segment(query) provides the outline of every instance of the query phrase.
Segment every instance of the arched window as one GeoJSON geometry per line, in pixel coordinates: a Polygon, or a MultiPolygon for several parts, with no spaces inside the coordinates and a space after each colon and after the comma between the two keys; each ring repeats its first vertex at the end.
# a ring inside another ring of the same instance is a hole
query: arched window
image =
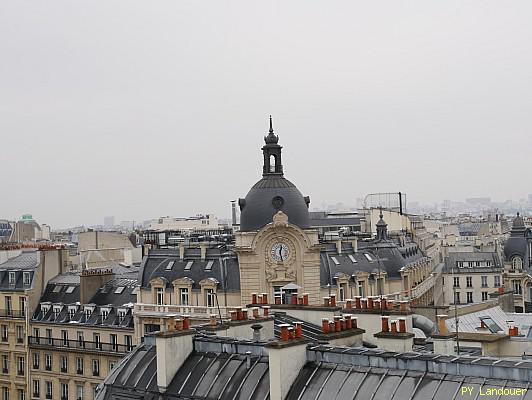
{"type": "Polygon", "coordinates": [[[270,155],[270,172],[275,172],[276,170],[276,159],[275,155],[270,155]]]}
{"type": "Polygon", "coordinates": [[[523,261],[521,257],[517,256],[514,256],[512,260],[512,265],[513,269],[518,269],[518,270],[522,269],[523,265],[523,261]]]}

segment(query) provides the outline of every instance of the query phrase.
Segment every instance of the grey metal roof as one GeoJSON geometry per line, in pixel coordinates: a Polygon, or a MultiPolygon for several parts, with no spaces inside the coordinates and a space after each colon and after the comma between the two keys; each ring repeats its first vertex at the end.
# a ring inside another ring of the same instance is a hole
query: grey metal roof
{"type": "Polygon", "coordinates": [[[33,285],[33,278],[37,267],[39,266],[40,260],[39,252],[36,250],[23,250],[21,254],[8,260],[0,265],[0,290],[20,291],[31,288],[33,285]],[[30,272],[30,284],[25,285],[23,280],[24,272],[30,272]],[[10,283],[9,278],[10,273],[15,273],[15,284],[10,283]]]}
{"type": "MultiPolygon", "coordinates": [[[[248,370],[246,355],[238,354],[203,352],[196,352],[191,354],[177,372],[165,393],[165,398],[172,399],[229,399],[242,400],[255,399],[265,400],[269,398],[269,368],[267,356],[251,356],[251,365],[248,370]]],[[[111,373],[106,379],[102,390],[97,396],[97,400],[137,399],[158,400],[160,395],[157,385],[156,372],[156,347],[143,344],[130,353],[111,373]]]]}
{"type": "Polygon", "coordinates": [[[293,183],[281,176],[273,175],[275,176],[265,176],[254,185],[245,197],[244,201],[239,201],[241,211],[240,222],[240,231],[255,231],[260,229],[272,221],[275,214],[279,211],[284,212],[288,217],[289,223],[293,224],[301,228],[309,228],[309,217],[308,206],[302,194],[293,183]]]}
{"type": "Polygon", "coordinates": [[[485,392],[490,388],[529,388],[529,378],[532,371],[532,363],[520,360],[516,361],[474,356],[464,356],[460,357],[421,353],[400,353],[385,351],[380,349],[370,350],[362,348],[333,348],[329,346],[315,346],[307,349],[307,363],[298,375],[287,396],[287,400],[305,400],[310,399],[327,400],[331,399],[346,400],[363,400],[367,399],[380,400],[423,400],[428,399],[443,400],[464,398],[459,389],[464,385],[473,387],[473,398],[499,399],[505,396],[479,396],[480,387],[485,392]]]}

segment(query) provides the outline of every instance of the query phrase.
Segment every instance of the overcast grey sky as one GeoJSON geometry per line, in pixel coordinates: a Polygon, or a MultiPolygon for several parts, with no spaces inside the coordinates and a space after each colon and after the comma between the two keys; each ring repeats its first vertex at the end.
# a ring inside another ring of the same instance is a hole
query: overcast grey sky
{"type": "Polygon", "coordinates": [[[27,211],[52,226],[102,223],[104,215],[114,215],[118,221],[170,215],[181,216],[210,211],[222,216],[230,216],[229,200],[244,196],[261,173],[263,135],[267,133],[267,117],[271,112],[283,149],[284,174],[312,199],[311,207],[341,201],[350,203],[372,191],[405,191],[410,201],[430,202],[486,195],[498,200],[522,198],[531,192],[529,170],[532,105],[532,1],[249,1],[0,1],[0,120],[1,176],[0,218],[14,218],[27,211]]]}

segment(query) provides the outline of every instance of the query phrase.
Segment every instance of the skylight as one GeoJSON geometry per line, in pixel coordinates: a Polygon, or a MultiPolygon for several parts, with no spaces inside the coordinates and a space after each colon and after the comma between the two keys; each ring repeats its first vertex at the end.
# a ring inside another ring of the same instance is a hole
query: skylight
{"type": "Polygon", "coordinates": [[[69,293],[67,294],[73,293],[74,289],[75,291],[75,286],[69,286],[68,288],[67,286],[66,293],[69,293]]]}
{"type": "Polygon", "coordinates": [[[119,286],[121,287],[117,287],[114,292],[116,294],[121,294],[125,288],[124,286],[119,286]]]}
{"type": "Polygon", "coordinates": [[[165,270],[171,270],[173,268],[174,262],[175,261],[170,261],[165,268],[165,270]]]}
{"type": "Polygon", "coordinates": [[[364,255],[368,261],[372,262],[373,260],[373,259],[368,253],[364,253],[364,255]]]}
{"type": "Polygon", "coordinates": [[[184,269],[187,270],[191,270],[191,266],[192,268],[193,261],[188,261],[184,269]]]}
{"type": "Polygon", "coordinates": [[[331,257],[331,258],[335,265],[339,265],[340,264],[336,257],[332,256],[331,257]]]}
{"type": "Polygon", "coordinates": [[[212,268],[214,261],[215,260],[210,260],[205,267],[206,272],[207,271],[210,271],[212,268]]]}
{"type": "Polygon", "coordinates": [[[62,289],[62,287],[58,285],[57,285],[53,288],[52,292],[55,293],[59,293],[62,289]]]}
{"type": "Polygon", "coordinates": [[[348,256],[350,260],[354,263],[358,263],[357,262],[355,258],[352,254],[349,254],[348,256]]]}

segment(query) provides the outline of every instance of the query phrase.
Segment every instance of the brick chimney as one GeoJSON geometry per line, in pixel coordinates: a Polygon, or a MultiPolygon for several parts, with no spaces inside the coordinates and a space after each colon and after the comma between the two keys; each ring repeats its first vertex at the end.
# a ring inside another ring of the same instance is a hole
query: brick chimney
{"type": "Polygon", "coordinates": [[[111,268],[94,268],[82,270],[80,277],[80,304],[88,304],[90,300],[102,286],[109,281],[114,278],[114,275],[111,268]]]}

